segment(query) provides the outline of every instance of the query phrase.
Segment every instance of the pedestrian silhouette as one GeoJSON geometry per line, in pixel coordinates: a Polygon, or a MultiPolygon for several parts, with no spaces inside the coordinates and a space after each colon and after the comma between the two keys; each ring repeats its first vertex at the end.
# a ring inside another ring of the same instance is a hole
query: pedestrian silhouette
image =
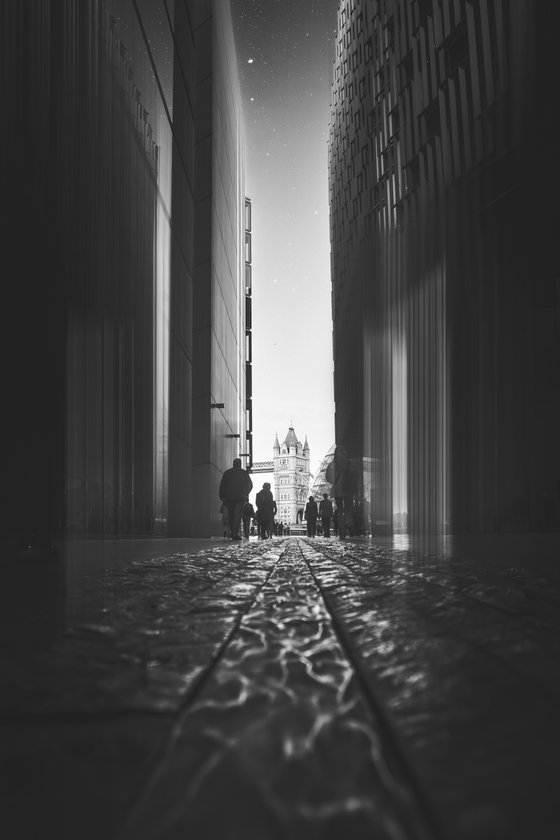
{"type": "Polygon", "coordinates": [[[317,504],[312,494],[309,498],[305,508],[305,515],[307,526],[307,536],[312,537],[316,537],[316,529],[318,514],[318,509],[317,504]]]}
{"type": "Polygon", "coordinates": [[[223,536],[225,537],[229,536],[228,519],[228,509],[225,503],[226,502],[222,502],[220,509],[221,519],[223,531],[223,536]]]}
{"type": "Polygon", "coordinates": [[[257,518],[259,529],[259,538],[264,539],[272,537],[274,524],[274,516],[277,511],[276,503],[272,495],[270,483],[265,482],[262,489],[256,494],[257,518]]]}
{"type": "Polygon", "coordinates": [[[329,498],[328,493],[325,492],[319,505],[319,514],[320,514],[323,531],[323,535],[330,538],[330,532],[331,520],[333,516],[333,506],[332,502],[329,498]]]}
{"type": "Polygon", "coordinates": [[[353,511],[354,533],[355,536],[363,536],[365,532],[364,527],[364,518],[363,501],[359,495],[353,501],[353,511]]]}
{"type": "Polygon", "coordinates": [[[219,497],[225,503],[228,513],[228,522],[232,540],[241,540],[240,528],[244,505],[247,500],[253,484],[248,472],[241,467],[241,462],[240,458],[234,458],[232,467],[224,472],[219,486],[219,497]]]}
{"type": "Polygon", "coordinates": [[[253,506],[248,500],[244,505],[242,518],[243,524],[243,534],[245,538],[249,539],[251,521],[255,515],[255,511],[253,506]]]}
{"type": "Polygon", "coordinates": [[[344,446],[336,445],[333,458],[326,469],[326,481],[332,485],[330,496],[335,499],[337,512],[337,522],[340,539],[345,539],[347,530],[353,530],[353,498],[358,489],[358,478],[355,468],[351,463],[344,446]]]}

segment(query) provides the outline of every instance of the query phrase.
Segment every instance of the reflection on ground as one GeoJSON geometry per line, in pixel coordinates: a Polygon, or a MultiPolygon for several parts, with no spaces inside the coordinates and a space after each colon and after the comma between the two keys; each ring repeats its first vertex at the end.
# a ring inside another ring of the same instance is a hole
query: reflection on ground
{"type": "Polygon", "coordinates": [[[49,567],[35,563],[8,569],[10,597],[4,603],[1,708],[5,755],[3,789],[25,837],[35,837],[45,824],[61,837],[157,838],[161,837],[326,838],[488,838],[547,837],[551,824],[559,828],[556,803],[560,727],[556,712],[560,691],[560,588],[551,549],[533,569],[519,542],[510,567],[493,543],[478,563],[472,545],[414,540],[401,535],[391,540],[275,539],[234,544],[223,541],[120,541],[70,545],[49,567]]]}

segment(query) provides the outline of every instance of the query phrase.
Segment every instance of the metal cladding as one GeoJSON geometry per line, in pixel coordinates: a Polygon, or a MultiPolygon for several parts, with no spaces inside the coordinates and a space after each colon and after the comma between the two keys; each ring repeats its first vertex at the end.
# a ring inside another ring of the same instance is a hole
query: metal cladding
{"type": "Polygon", "coordinates": [[[251,285],[245,226],[251,215],[245,210],[240,105],[229,3],[192,0],[174,4],[128,0],[65,0],[28,4],[7,0],[2,5],[4,94],[11,125],[1,136],[2,218],[7,220],[0,269],[5,282],[2,375],[10,407],[6,414],[9,444],[4,463],[6,539],[27,546],[37,541],[48,544],[53,533],[190,534],[220,532],[217,492],[220,474],[234,457],[251,449],[245,381],[250,375],[250,350],[245,328],[251,285]],[[219,112],[228,130],[214,125],[219,112]]]}
{"type": "Polygon", "coordinates": [[[378,529],[391,532],[396,516],[414,532],[544,530],[560,525],[560,488],[551,463],[558,465],[560,412],[558,378],[558,266],[552,218],[542,207],[559,182],[557,142],[550,105],[554,97],[553,41],[558,31],[558,9],[551,4],[495,2],[473,3],[466,0],[356,0],[340,3],[329,144],[336,423],[336,439],[364,461],[364,482],[378,529]]]}

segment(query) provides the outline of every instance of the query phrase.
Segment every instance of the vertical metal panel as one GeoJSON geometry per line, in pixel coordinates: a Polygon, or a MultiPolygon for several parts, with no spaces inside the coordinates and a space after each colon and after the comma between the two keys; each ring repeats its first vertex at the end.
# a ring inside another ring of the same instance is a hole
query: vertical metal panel
{"type": "Polygon", "coordinates": [[[194,0],[175,4],[158,0],[65,0],[24,4],[9,0],[2,5],[3,67],[17,143],[4,133],[1,159],[7,187],[2,199],[11,204],[9,248],[3,251],[3,269],[15,280],[6,303],[15,316],[5,339],[16,347],[21,362],[9,377],[15,403],[12,436],[26,456],[12,459],[7,468],[18,501],[28,494],[30,503],[14,503],[13,530],[23,533],[63,531],[129,533],[166,532],[170,515],[175,533],[187,533],[190,527],[188,510],[192,484],[190,465],[193,349],[192,318],[194,119],[194,0]],[[33,414],[36,399],[49,406],[34,433],[22,419],[33,414]],[[27,324],[27,350],[18,349],[27,324]],[[18,247],[28,242],[24,260],[18,247]],[[37,487],[31,495],[24,486],[37,487]]]}
{"type": "MultiPolygon", "coordinates": [[[[367,219],[358,219],[365,239],[349,242],[335,216],[331,214],[337,425],[337,437],[356,440],[346,419],[351,412],[363,414],[363,450],[375,519],[390,531],[400,496],[396,485],[406,483],[409,529],[419,533],[447,530],[472,531],[522,529],[560,521],[560,495],[554,481],[532,458],[536,429],[560,422],[558,378],[537,348],[537,331],[550,352],[559,353],[558,331],[554,330],[557,260],[549,244],[555,237],[537,208],[548,183],[558,184],[557,156],[538,153],[539,146],[550,152],[556,139],[543,104],[553,84],[547,48],[559,11],[523,3],[485,2],[444,1],[423,6],[421,27],[395,37],[396,52],[377,53],[378,69],[385,81],[374,108],[385,117],[397,105],[401,132],[389,140],[385,121],[368,121],[376,156],[370,161],[361,157],[349,174],[350,186],[367,179],[371,198],[367,219]],[[348,331],[363,334],[364,393],[356,391],[344,373],[350,363],[348,331]],[[363,321],[356,320],[347,295],[364,292],[363,321]],[[414,55],[411,85],[401,85],[403,55],[414,55]],[[402,460],[404,426],[406,430],[406,476],[403,481],[398,465],[402,460]],[[538,413],[522,395],[531,393],[548,414],[538,413]],[[403,161],[403,180],[392,176],[391,167],[403,161]],[[407,370],[406,401],[401,397],[401,370],[407,370]],[[437,94],[440,126],[434,117],[433,98],[437,94]],[[405,404],[406,422],[397,417],[405,404]]],[[[353,131],[338,103],[361,71],[359,64],[346,78],[339,74],[334,86],[330,142],[332,199],[343,212],[351,210],[334,174],[334,160],[353,131]]],[[[356,46],[351,14],[340,26],[338,67],[356,46]]],[[[415,3],[386,3],[387,16],[413,20],[415,3]]],[[[372,21],[373,40],[380,45],[384,21],[372,21]]],[[[558,442],[549,435],[548,442],[558,457],[558,442]]]]}

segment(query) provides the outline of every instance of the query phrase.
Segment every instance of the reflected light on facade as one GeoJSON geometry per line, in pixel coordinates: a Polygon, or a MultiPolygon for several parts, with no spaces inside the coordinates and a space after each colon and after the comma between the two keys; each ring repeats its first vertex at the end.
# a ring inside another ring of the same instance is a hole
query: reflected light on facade
{"type": "Polygon", "coordinates": [[[557,238],[551,215],[534,213],[560,181],[557,144],[550,103],[555,94],[555,74],[546,57],[553,55],[560,16],[556,4],[494,2],[491,22],[482,3],[354,0],[340,4],[332,91],[329,148],[331,264],[334,333],[336,440],[364,462],[364,484],[378,535],[406,527],[414,535],[548,529],[560,528],[560,493],[556,472],[548,466],[558,461],[560,411],[557,366],[559,347],[557,238]]]}
{"type": "Polygon", "coordinates": [[[2,276],[11,277],[4,304],[13,317],[4,337],[17,349],[18,364],[3,353],[3,377],[13,405],[9,418],[12,449],[5,462],[5,484],[10,490],[8,541],[49,545],[52,533],[203,536],[222,532],[217,494],[221,473],[239,453],[251,452],[245,378],[250,372],[245,281],[243,123],[230,4],[216,0],[153,1],[111,0],[91,4],[64,0],[28,4],[7,0],[3,5],[2,49],[7,112],[11,113],[11,130],[1,135],[2,205],[10,224],[2,254],[2,276]]]}
{"type": "Polygon", "coordinates": [[[407,434],[408,428],[407,405],[407,367],[406,344],[405,336],[399,331],[393,339],[392,358],[392,366],[393,380],[392,384],[393,450],[393,523],[395,528],[405,527],[408,508],[408,495],[407,434]]]}
{"type": "Polygon", "coordinates": [[[156,216],[156,227],[157,257],[155,269],[155,357],[156,361],[154,387],[155,391],[154,470],[154,514],[156,523],[168,523],[168,513],[169,401],[169,386],[170,281],[171,263],[170,256],[171,234],[167,207],[171,207],[172,173],[172,134],[163,105],[159,100],[156,116],[158,127],[158,134],[161,138],[162,150],[158,175],[159,191],[156,216]]]}

